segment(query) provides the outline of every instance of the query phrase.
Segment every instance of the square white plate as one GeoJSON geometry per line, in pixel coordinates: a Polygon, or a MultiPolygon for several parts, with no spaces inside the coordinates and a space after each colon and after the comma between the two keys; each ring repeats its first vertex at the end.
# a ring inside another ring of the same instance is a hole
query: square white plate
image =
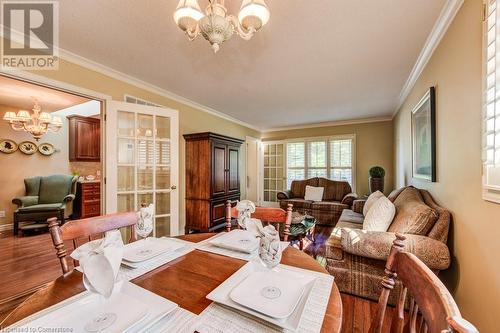
{"type": "Polygon", "coordinates": [[[132,333],[147,332],[149,328],[162,318],[177,308],[176,304],[149,291],[129,282],[124,281],[120,289],[116,292],[103,304],[99,296],[88,292],[82,293],[32,315],[11,326],[22,332],[25,328],[27,333],[30,328],[69,328],[75,333],[86,333],[84,327],[90,320],[103,312],[102,307],[117,315],[118,319],[102,333],[132,333]]]}
{"type": "Polygon", "coordinates": [[[182,243],[171,240],[167,238],[151,238],[153,237],[144,239],[125,245],[124,248],[123,259],[128,262],[136,263],[148,260],[154,257],[167,252],[172,252],[184,246],[182,243]]]}
{"type": "Polygon", "coordinates": [[[293,312],[302,296],[307,284],[304,280],[302,275],[289,271],[269,271],[267,272],[254,272],[249,275],[231,291],[230,298],[235,302],[273,318],[282,319],[289,317],[293,312]]]}
{"type": "Polygon", "coordinates": [[[259,245],[259,240],[250,232],[245,230],[237,229],[224,234],[209,241],[209,243],[215,246],[231,250],[236,251],[247,253],[251,253],[257,250],[259,245]]]}
{"type": "MultiPolygon", "coordinates": [[[[320,273],[310,271],[284,265],[280,265],[276,268],[284,275],[290,274],[291,278],[295,279],[299,277],[304,285],[304,289],[302,295],[292,313],[288,317],[279,319],[271,317],[235,302],[230,295],[232,291],[250,275],[257,272],[267,272],[267,269],[257,260],[249,262],[241,268],[215,289],[211,293],[207,295],[207,298],[218,303],[246,313],[262,319],[279,327],[295,331],[298,327],[304,311],[305,305],[315,281],[320,273]]],[[[262,281],[261,287],[264,287],[266,281],[262,281]]],[[[258,289],[255,293],[260,292],[258,289]]]]}

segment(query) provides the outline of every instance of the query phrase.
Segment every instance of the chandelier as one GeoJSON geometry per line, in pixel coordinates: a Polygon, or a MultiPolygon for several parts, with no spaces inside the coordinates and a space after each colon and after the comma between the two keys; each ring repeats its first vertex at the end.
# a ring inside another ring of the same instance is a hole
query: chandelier
{"type": "Polygon", "coordinates": [[[215,53],[220,49],[221,44],[230,39],[234,33],[235,33],[245,40],[250,40],[258,30],[259,30],[269,21],[270,13],[268,8],[264,0],[243,0],[238,16],[228,15],[227,10],[224,4],[224,0],[210,0],[204,14],[201,10],[197,0],[180,0],[174,15],[174,19],[179,28],[185,32],[190,40],[192,41],[201,35],[210,43],[215,53]]]}
{"type": "Polygon", "coordinates": [[[21,110],[16,114],[15,112],[9,111],[5,113],[3,119],[8,122],[13,130],[18,131],[24,131],[30,133],[34,138],[37,141],[45,134],[50,131],[53,132],[57,132],[62,126],[62,122],[61,118],[56,116],[52,117],[48,112],[41,112],[41,108],[36,100],[31,115],[29,111],[21,110]]]}

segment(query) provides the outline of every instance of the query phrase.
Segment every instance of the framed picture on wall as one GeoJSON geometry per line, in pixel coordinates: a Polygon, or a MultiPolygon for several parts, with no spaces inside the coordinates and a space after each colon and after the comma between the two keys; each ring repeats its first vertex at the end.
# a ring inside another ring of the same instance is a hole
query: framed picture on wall
{"type": "Polygon", "coordinates": [[[436,182],[436,96],[435,87],[431,87],[412,110],[411,124],[412,136],[412,173],[414,178],[421,179],[433,182],[436,182]]]}

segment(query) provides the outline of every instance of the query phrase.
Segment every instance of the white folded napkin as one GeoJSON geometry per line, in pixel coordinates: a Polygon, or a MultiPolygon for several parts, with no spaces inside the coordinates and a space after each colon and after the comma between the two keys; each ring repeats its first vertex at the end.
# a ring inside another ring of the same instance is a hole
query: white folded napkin
{"type": "Polygon", "coordinates": [[[142,207],[137,213],[138,218],[138,222],[135,226],[136,233],[141,237],[145,238],[149,236],[153,230],[154,207],[151,203],[148,207],[142,207]]]}
{"type": "Polygon", "coordinates": [[[247,229],[246,225],[246,221],[251,218],[251,214],[255,212],[256,208],[255,204],[252,201],[248,200],[242,200],[237,203],[236,208],[238,212],[238,223],[242,229],[247,229]]]}
{"type": "Polygon", "coordinates": [[[123,242],[121,234],[118,230],[114,230],[106,232],[105,237],[101,239],[89,242],[79,247],[72,252],[71,257],[79,262],[84,275],[83,280],[84,285],[88,291],[102,295],[107,298],[112,294],[123,256],[123,242]]]}

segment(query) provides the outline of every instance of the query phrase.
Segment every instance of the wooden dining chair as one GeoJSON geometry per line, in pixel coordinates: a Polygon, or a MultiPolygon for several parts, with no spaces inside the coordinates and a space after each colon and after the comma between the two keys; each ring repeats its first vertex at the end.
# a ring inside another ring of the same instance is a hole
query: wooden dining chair
{"type": "MultiPolygon", "coordinates": [[[[51,237],[64,274],[68,273],[70,269],[66,258],[68,254],[64,242],[67,241],[72,241],[74,249],[84,243],[95,239],[102,238],[105,232],[126,227],[130,228],[130,237],[129,242],[136,241],[136,235],[134,226],[138,221],[138,217],[134,211],[129,213],[121,213],[70,221],[60,226],[56,218],[52,218],[48,219],[48,224],[51,237]]],[[[77,261],[73,260],[75,268],[78,264],[77,261]]]]}
{"type": "Polygon", "coordinates": [[[404,251],[404,242],[406,238],[400,234],[396,234],[385,268],[385,275],[381,283],[382,289],[375,317],[371,324],[369,332],[374,333],[389,332],[384,325],[385,314],[389,296],[396,283],[396,279],[400,280],[402,284],[391,325],[390,333],[400,333],[404,332],[417,333],[450,333],[454,332],[463,333],[477,333],[478,331],[472,324],[463,319],[457,305],[448,290],[432,271],[420,260],[415,255],[404,251]],[[408,307],[409,311],[405,311],[405,303],[408,307]]]}
{"type": "MultiPolygon", "coordinates": [[[[264,225],[269,224],[284,224],[283,241],[287,241],[290,233],[290,227],[292,219],[292,211],[293,205],[289,203],[286,211],[280,208],[266,207],[257,207],[254,213],[250,217],[258,219],[262,221],[264,225]]],[[[232,225],[231,221],[233,216],[236,217],[238,216],[238,211],[236,207],[232,207],[232,203],[228,200],[226,203],[226,229],[228,232],[231,231],[232,225]]]]}

